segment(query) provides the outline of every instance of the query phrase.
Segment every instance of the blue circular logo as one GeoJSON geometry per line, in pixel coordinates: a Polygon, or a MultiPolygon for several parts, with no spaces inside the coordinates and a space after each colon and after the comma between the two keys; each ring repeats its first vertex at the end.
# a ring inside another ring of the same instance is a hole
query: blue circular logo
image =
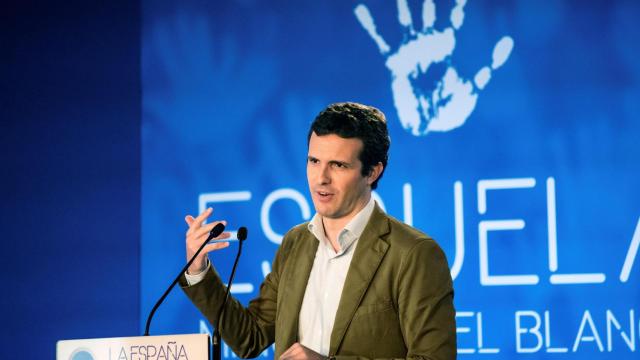
{"type": "Polygon", "coordinates": [[[76,349],[71,355],[69,359],[70,360],[94,360],[94,358],[90,351],[86,349],[76,349]]]}

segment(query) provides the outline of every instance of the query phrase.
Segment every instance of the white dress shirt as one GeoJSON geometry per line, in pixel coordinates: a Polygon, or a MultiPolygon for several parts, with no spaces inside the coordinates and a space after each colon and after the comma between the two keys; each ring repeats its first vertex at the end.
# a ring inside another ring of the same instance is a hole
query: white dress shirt
{"type": "Polygon", "coordinates": [[[372,197],[365,207],[357,214],[351,220],[340,232],[337,240],[341,248],[336,252],[325,235],[321,216],[316,213],[308,225],[308,229],[318,239],[319,243],[305,292],[299,316],[299,342],[304,346],[326,357],[329,353],[330,339],[347,273],[359,238],[367,224],[374,209],[374,201],[372,197]]]}
{"type": "MultiPolygon", "coordinates": [[[[375,203],[372,196],[366,206],[351,219],[340,232],[337,239],[340,246],[339,251],[335,251],[325,235],[321,216],[317,212],[308,224],[309,231],[315,236],[319,243],[305,292],[300,312],[298,328],[299,336],[299,342],[304,346],[326,357],[329,353],[330,339],[345,280],[358,240],[367,224],[375,207],[375,203]]],[[[185,273],[186,279],[189,285],[194,285],[202,280],[211,265],[207,258],[206,268],[201,273],[195,274],[185,273]]]]}

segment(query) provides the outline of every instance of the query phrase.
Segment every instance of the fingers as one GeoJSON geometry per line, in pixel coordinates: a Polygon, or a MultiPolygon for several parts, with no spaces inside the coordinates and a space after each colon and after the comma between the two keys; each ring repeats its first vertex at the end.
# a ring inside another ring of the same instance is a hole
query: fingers
{"type": "MultiPolygon", "coordinates": [[[[194,253],[202,244],[208,237],[208,232],[197,237],[194,235],[187,237],[187,244],[188,250],[190,250],[194,253]]],[[[228,232],[224,232],[217,237],[212,240],[222,240],[230,238],[231,234],[228,232]]],[[[227,243],[225,242],[216,242],[215,244],[220,243],[227,243]]],[[[214,244],[213,242],[209,244],[214,244]]]]}
{"type": "Polygon", "coordinates": [[[210,207],[209,207],[196,218],[195,219],[190,215],[188,215],[185,219],[189,226],[189,231],[192,232],[196,230],[197,228],[201,227],[203,222],[209,217],[212,212],[212,208],[210,207]]]}
{"type": "Polygon", "coordinates": [[[189,228],[186,234],[188,238],[192,234],[196,237],[202,236],[202,234],[210,232],[218,223],[223,223],[226,227],[226,221],[223,220],[211,223],[203,226],[203,222],[210,216],[212,212],[212,208],[208,208],[203,212],[196,218],[190,215],[185,216],[185,221],[189,227],[189,228]]]}
{"type": "Polygon", "coordinates": [[[212,251],[218,250],[229,247],[230,243],[228,242],[218,242],[216,243],[211,243],[207,245],[203,248],[202,253],[206,254],[212,251]]]}
{"type": "Polygon", "coordinates": [[[389,46],[381,36],[377,33],[376,26],[368,8],[364,5],[360,3],[354,10],[356,17],[360,23],[377,45],[381,53],[384,54],[388,53],[390,50],[389,46]]]}
{"type": "Polygon", "coordinates": [[[280,356],[279,360],[295,360],[299,359],[302,360],[322,360],[327,358],[306,347],[296,342],[280,356]]]}
{"type": "Polygon", "coordinates": [[[491,71],[489,67],[485,66],[478,71],[474,77],[474,82],[477,88],[481,90],[483,90],[491,78],[491,71]]]}
{"type": "MultiPolygon", "coordinates": [[[[188,238],[189,237],[194,237],[199,238],[203,236],[204,235],[208,236],[210,232],[217,224],[221,223],[226,226],[227,222],[223,220],[221,221],[216,221],[193,230],[190,229],[187,233],[188,238]]],[[[219,235],[216,239],[220,239],[219,235]]]]}
{"type": "Polygon", "coordinates": [[[492,58],[492,63],[491,67],[495,70],[501,66],[507,61],[514,46],[514,42],[512,38],[508,36],[503,36],[496,44],[493,51],[492,58]]]}
{"type": "Polygon", "coordinates": [[[456,0],[456,4],[452,10],[450,16],[450,20],[453,27],[457,30],[462,26],[464,19],[464,7],[466,3],[466,0],[456,0]]]}
{"type": "MultiPolygon", "coordinates": [[[[189,241],[195,242],[196,245],[199,246],[208,238],[209,234],[208,232],[203,233],[205,234],[201,234],[197,237],[194,235],[189,237],[188,240],[189,241]]],[[[231,233],[229,232],[223,232],[218,236],[209,240],[210,241],[227,239],[231,237],[231,233]]]]}
{"type": "MultiPolygon", "coordinates": [[[[190,274],[200,273],[203,269],[205,264],[207,253],[225,248],[229,246],[229,242],[223,242],[209,243],[205,245],[200,253],[189,268],[188,270],[190,274]]],[[[192,235],[187,237],[186,244],[186,257],[188,262],[191,259],[209,235],[205,234],[198,238],[197,238],[192,235]]],[[[215,239],[225,239],[231,236],[230,232],[225,232],[215,239]]]]}
{"type": "Polygon", "coordinates": [[[415,31],[413,27],[412,19],[410,10],[406,0],[397,0],[398,16],[398,20],[401,25],[405,27],[406,31],[413,35],[415,31]]]}
{"type": "Polygon", "coordinates": [[[300,348],[301,346],[300,344],[296,342],[291,346],[281,355],[279,359],[282,360],[289,359],[294,357],[295,353],[301,350],[300,348]]]}
{"type": "MultiPolygon", "coordinates": [[[[213,241],[218,241],[231,238],[231,233],[229,232],[223,232],[218,236],[210,240],[211,243],[213,243],[213,241]]],[[[204,239],[204,235],[202,238],[204,239]]],[[[208,234],[207,235],[208,237],[208,234]]]]}
{"type": "MultiPolygon", "coordinates": [[[[190,215],[185,216],[185,221],[189,226],[186,236],[187,258],[191,257],[208,237],[210,232],[217,224],[222,223],[226,226],[226,221],[218,221],[203,225],[202,224],[212,212],[212,208],[208,208],[196,218],[190,215]]],[[[224,232],[214,239],[219,240],[228,238],[232,235],[228,232],[224,232]]],[[[209,252],[218,248],[210,247],[209,252]]],[[[204,257],[207,251],[205,251],[200,258],[204,257]]]]}
{"type": "MultiPolygon", "coordinates": [[[[203,225],[204,221],[212,214],[212,208],[208,208],[195,218],[190,215],[185,216],[185,221],[189,227],[186,233],[186,257],[188,262],[208,238],[211,230],[217,225],[222,223],[226,226],[226,221],[218,221],[203,225]]],[[[199,273],[205,267],[207,253],[229,247],[229,242],[224,241],[222,242],[210,243],[204,246],[199,254],[193,261],[188,270],[190,274],[199,273]]],[[[218,240],[227,239],[231,237],[231,232],[224,232],[213,239],[218,240]]]]}
{"type": "Polygon", "coordinates": [[[423,32],[425,32],[433,28],[436,18],[435,4],[434,4],[433,0],[425,0],[423,4],[422,14],[423,32]]]}
{"type": "Polygon", "coordinates": [[[493,50],[491,68],[485,66],[478,71],[474,77],[474,82],[477,88],[481,90],[487,85],[491,78],[492,71],[502,66],[508,59],[513,48],[514,44],[513,39],[508,36],[503,36],[496,44],[493,50]]]}

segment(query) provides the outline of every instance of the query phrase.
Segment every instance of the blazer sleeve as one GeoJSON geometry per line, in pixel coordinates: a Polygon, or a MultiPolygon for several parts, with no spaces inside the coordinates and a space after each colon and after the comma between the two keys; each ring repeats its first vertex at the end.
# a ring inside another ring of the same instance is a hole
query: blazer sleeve
{"type": "MultiPolygon", "coordinates": [[[[271,272],[265,279],[260,287],[259,295],[249,303],[247,308],[230,295],[219,325],[223,339],[236,355],[242,358],[249,358],[256,357],[274,342],[278,292],[278,286],[286,258],[287,248],[285,239],[276,253],[271,272]]],[[[196,284],[189,286],[184,275],[180,278],[180,283],[183,290],[188,297],[213,326],[216,322],[217,314],[225,296],[226,288],[220,277],[212,266],[211,266],[204,279],[196,284]]]]}
{"type": "Polygon", "coordinates": [[[408,350],[407,356],[411,358],[432,359],[455,359],[457,350],[456,337],[455,311],[453,303],[454,292],[449,267],[444,253],[437,243],[431,239],[425,239],[414,246],[405,259],[400,275],[399,284],[399,316],[403,333],[408,350]]]}

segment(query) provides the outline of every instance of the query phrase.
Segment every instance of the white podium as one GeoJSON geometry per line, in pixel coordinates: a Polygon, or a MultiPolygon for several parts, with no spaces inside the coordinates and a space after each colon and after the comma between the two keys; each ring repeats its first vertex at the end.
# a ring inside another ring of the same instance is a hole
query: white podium
{"type": "Polygon", "coordinates": [[[66,340],[57,341],[56,349],[56,360],[187,360],[210,360],[210,337],[205,334],[187,334],[181,335],[146,336],[111,338],[66,340]]]}

